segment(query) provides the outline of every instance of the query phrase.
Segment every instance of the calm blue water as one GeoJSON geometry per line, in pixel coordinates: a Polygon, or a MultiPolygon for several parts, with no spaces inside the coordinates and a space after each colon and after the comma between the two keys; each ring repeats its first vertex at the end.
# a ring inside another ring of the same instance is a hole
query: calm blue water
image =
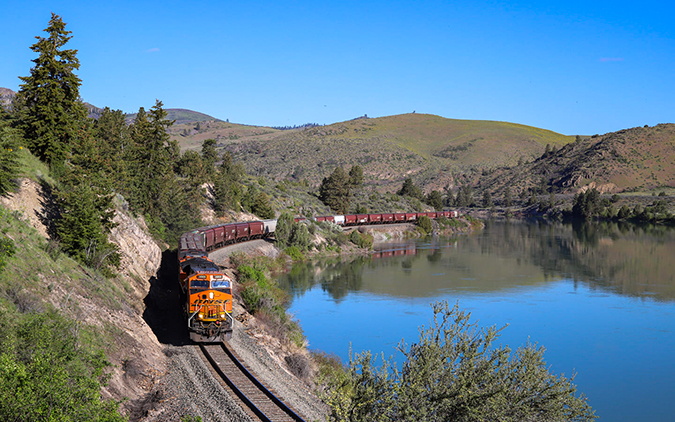
{"type": "Polygon", "coordinates": [[[545,358],[554,373],[569,376],[576,372],[575,385],[586,395],[602,421],[675,421],[675,306],[675,232],[663,229],[642,229],[613,225],[578,226],[492,223],[480,234],[436,241],[385,245],[380,248],[397,251],[399,256],[301,264],[279,281],[294,295],[290,311],[299,319],[312,348],[334,353],[348,361],[350,343],[354,352],[369,350],[403,361],[394,348],[403,338],[409,343],[417,340],[419,326],[428,325],[432,315],[430,303],[444,299],[470,311],[480,325],[501,327],[508,324],[497,341],[515,348],[530,341],[546,347],[545,358]]]}

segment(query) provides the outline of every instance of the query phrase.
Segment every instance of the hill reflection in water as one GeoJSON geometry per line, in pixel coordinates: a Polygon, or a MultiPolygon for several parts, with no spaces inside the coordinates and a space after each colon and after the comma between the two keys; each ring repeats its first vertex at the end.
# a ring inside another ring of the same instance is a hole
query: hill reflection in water
{"type": "Polygon", "coordinates": [[[350,292],[364,292],[410,298],[436,297],[443,292],[453,291],[457,295],[515,289],[567,279],[582,283],[592,290],[606,290],[628,296],[647,297],[661,301],[675,300],[675,260],[671,257],[675,248],[675,230],[665,227],[647,226],[643,227],[616,223],[553,224],[542,223],[488,223],[485,230],[475,235],[428,241],[415,241],[379,245],[371,256],[325,259],[296,265],[291,272],[280,279],[280,283],[295,295],[302,295],[304,291],[318,284],[336,300],[340,300],[350,292]]]}

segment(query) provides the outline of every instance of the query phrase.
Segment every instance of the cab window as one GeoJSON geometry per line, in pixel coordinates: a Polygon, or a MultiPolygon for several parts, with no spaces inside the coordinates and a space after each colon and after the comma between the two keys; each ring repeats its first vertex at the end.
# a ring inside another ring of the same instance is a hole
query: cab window
{"type": "Polygon", "coordinates": [[[211,281],[212,288],[229,288],[230,286],[230,281],[226,279],[216,279],[211,281]]]}
{"type": "Polygon", "coordinates": [[[197,276],[197,277],[193,279],[190,283],[191,287],[196,288],[208,288],[209,286],[209,282],[206,276],[197,276]]]}

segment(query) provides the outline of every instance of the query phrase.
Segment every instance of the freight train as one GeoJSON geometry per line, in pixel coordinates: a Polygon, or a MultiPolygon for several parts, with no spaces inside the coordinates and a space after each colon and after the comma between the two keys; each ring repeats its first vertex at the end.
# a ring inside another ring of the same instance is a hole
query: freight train
{"type": "MultiPolygon", "coordinates": [[[[180,239],[178,253],[179,279],[183,304],[191,340],[198,342],[216,342],[225,341],[231,338],[234,322],[232,315],[232,281],[208,256],[208,252],[231,244],[250,240],[272,237],[276,229],[277,219],[223,224],[199,228],[183,234],[180,239]]],[[[358,214],[326,216],[311,218],[297,217],[294,221],[313,220],[318,222],[328,221],[341,226],[349,226],[387,224],[414,222],[422,216],[426,216],[432,219],[441,218],[458,218],[458,211],[440,211],[438,212],[403,213],[358,214]]]]}

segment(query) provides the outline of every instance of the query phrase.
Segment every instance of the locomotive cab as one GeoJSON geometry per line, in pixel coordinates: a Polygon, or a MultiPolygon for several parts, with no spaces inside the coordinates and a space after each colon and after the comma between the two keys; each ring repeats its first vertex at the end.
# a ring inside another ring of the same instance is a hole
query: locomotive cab
{"type": "Polygon", "coordinates": [[[232,282],[230,278],[222,273],[216,265],[209,260],[200,258],[183,261],[181,271],[185,276],[181,283],[185,293],[186,300],[185,307],[190,338],[194,341],[201,342],[217,342],[231,339],[233,325],[232,310],[232,282]]]}

